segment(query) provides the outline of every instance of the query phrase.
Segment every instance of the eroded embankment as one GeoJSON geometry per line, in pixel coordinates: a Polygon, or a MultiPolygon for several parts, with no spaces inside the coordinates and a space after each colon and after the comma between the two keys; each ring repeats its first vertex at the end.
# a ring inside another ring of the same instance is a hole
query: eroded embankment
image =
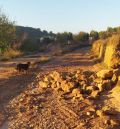
{"type": "Polygon", "coordinates": [[[109,68],[116,68],[120,67],[120,35],[113,35],[113,36],[107,39],[103,40],[99,40],[94,42],[92,48],[92,52],[95,57],[97,57],[98,60],[102,62],[109,68]]]}

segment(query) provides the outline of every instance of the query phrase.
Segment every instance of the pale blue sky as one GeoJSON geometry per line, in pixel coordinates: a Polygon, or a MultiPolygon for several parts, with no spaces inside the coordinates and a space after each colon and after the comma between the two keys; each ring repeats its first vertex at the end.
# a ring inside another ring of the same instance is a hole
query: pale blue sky
{"type": "Polygon", "coordinates": [[[0,0],[0,6],[4,11],[5,13],[9,15],[9,18],[16,21],[16,24],[25,26],[29,26],[48,30],[48,31],[52,30],[53,32],[57,32],[70,31],[74,33],[76,33],[80,31],[89,31],[93,29],[98,30],[103,30],[110,26],[114,27],[115,26],[120,26],[120,0],[0,0]]]}

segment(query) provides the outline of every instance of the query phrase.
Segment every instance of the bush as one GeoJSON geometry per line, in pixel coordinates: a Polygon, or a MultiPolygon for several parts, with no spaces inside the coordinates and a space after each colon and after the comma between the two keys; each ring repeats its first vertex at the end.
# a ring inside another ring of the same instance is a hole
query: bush
{"type": "Polygon", "coordinates": [[[22,54],[22,52],[18,50],[9,49],[5,51],[2,56],[3,56],[3,59],[1,60],[5,59],[9,59],[21,56],[22,54]]]}
{"type": "Polygon", "coordinates": [[[26,53],[29,52],[38,52],[40,48],[39,44],[38,43],[33,40],[35,39],[26,39],[21,46],[20,50],[21,48],[21,52],[22,51],[26,53]]]}
{"type": "Polygon", "coordinates": [[[15,41],[16,37],[16,29],[14,23],[15,22],[11,22],[6,15],[2,12],[1,11],[0,9],[0,52],[3,52],[7,49],[12,46],[13,41],[15,41]]]}
{"type": "Polygon", "coordinates": [[[2,57],[1,56],[0,61],[9,61],[11,59],[7,57],[2,57]]]}
{"type": "Polygon", "coordinates": [[[39,60],[34,63],[36,64],[45,63],[49,62],[52,58],[51,56],[42,56],[38,59],[39,60]]]}
{"type": "Polygon", "coordinates": [[[89,41],[89,34],[85,32],[81,32],[74,36],[74,39],[79,42],[84,42],[89,41]]]}

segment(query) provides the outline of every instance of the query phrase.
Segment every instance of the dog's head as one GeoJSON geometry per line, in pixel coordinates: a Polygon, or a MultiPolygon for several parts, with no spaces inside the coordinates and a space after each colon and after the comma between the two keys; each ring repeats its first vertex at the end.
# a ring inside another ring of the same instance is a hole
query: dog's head
{"type": "Polygon", "coordinates": [[[30,67],[31,62],[28,62],[27,63],[30,67]]]}

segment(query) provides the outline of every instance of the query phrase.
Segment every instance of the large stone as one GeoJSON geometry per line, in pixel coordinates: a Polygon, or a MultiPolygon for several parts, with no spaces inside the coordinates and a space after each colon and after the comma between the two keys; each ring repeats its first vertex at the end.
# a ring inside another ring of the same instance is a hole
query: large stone
{"type": "Polygon", "coordinates": [[[51,88],[55,89],[56,88],[57,88],[56,82],[54,82],[51,84],[51,88]]]}
{"type": "Polygon", "coordinates": [[[61,76],[60,75],[57,71],[53,71],[50,75],[50,77],[51,77],[56,81],[61,81],[61,76]]]}
{"type": "Polygon", "coordinates": [[[111,90],[113,86],[113,82],[110,80],[105,80],[103,81],[103,85],[102,85],[104,90],[111,90]]]}
{"type": "Polygon", "coordinates": [[[103,91],[103,84],[101,83],[96,86],[98,87],[100,92],[103,91]]]}
{"type": "Polygon", "coordinates": [[[97,78],[93,81],[98,84],[103,82],[104,81],[100,78],[97,78]]]}
{"type": "Polygon", "coordinates": [[[70,92],[74,87],[75,89],[74,83],[70,82],[62,81],[61,83],[61,87],[64,92],[70,92]]]}
{"type": "Polygon", "coordinates": [[[113,71],[112,70],[104,69],[106,70],[102,70],[98,72],[97,73],[97,77],[104,79],[111,79],[113,75],[113,71]]]}
{"type": "Polygon", "coordinates": [[[78,88],[76,88],[72,90],[72,96],[77,97],[81,97],[80,89],[78,88]]]}
{"type": "Polygon", "coordinates": [[[49,85],[49,83],[48,82],[40,81],[39,84],[39,86],[43,88],[47,88],[49,85]]]}
{"type": "Polygon", "coordinates": [[[90,96],[91,98],[96,99],[98,96],[100,92],[97,90],[95,91],[93,91],[90,96]]]}
{"type": "Polygon", "coordinates": [[[102,117],[104,116],[104,114],[102,110],[97,110],[96,113],[97,116],[102,117]]]}
{"type": "Polygon", "coordinates": [[[86,82],[87,81],[80,81],[79,83],[81,86],[86,85],[87,85],[86,82]]]}
{"type": "Polygon", "coordinates": [[[113,82],[110,80],[102,80],[104,81],[96,86],[99,88],[99,91],[110,90],[111,90],[111,89],[113,86],[113,82]]]}
{"type": "Polygon", "coordinates": [[[97,78],[96,75],[97,74],[93,74],[89,77],[89,81],[92,82],[97,78]]]}
{"type": "Polygon", "coordinates": [[[93,90],[93,86],[87,86],[85,90],[86,91],[86,95],[87,93],[88,95],[92,93],[94,89],[93,90]]]}
{"type": "Polygon", "coordinates": [[[57,90],[61,89],[61,86],[60,82],[54,82],[53,84],[52,82],[51,88],[54,88],[52,89],[57,90]]]}
{"type": "Polygon", "coordinates": [[[54,79],[53,78],[49,76],[45,76],[44,79],[45,82],[50,82],[54,79]]]}
{"type": "Polygon", "coordinates": [[[86,76],[82,74],[78,76],[78,80],[82,81],[86,81],[86,76]]]}
{"type": "Polygon", "coordinates": [[[94,86],[88,86],[87,85],[86,90],[90,90],[92,92],[94,90],[94,86]]]}
{"type": "Polygon", "coordinates": [[[117,75],[113,74],[112,80],[114,84],[116,84],[118,80],[118,79],[117,75]]]}

